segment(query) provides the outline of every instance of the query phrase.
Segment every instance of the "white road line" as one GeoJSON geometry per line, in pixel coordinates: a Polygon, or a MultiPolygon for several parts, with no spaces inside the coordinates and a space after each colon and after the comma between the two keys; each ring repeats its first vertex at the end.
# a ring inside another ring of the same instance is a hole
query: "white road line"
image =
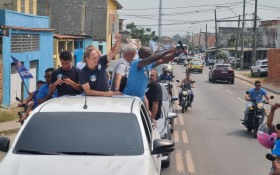
{"type": "Polygon", "coordinates": [[[176,156],[175,154],[176,160],[176,168],[177,172],[181,174],[184,173],[185,173],[185,171],[183,161],[183,155],[181,150],[176,150],[176,156]]]}
{"type": "Polygon", "coordinates": [[[221,85],[217,85],[221,88],[225,88],[221,85]]]}
{"type": "Polygon", "coordinates": [[[186,130],[182,130],[182,135],[183,143],[188,143],[188,139],[186,130]]]}
{"type": "Polygon", "coordinates": [[[177,125],[177,118],[175,118],[174,121],[174,125],[177,125]]]}
{"type": "Polygon", "coordinates": [[[186,153],[186,158],[188,170],[190,173],[190,174],[194,174],[195,172],[195,167],[193,162],[192,157],[190,150],[187,150],[186,153]]]}
{"type": "Polygon", "coordinates": [[[181,113],[180,115],[179,113],[179,121],[180,125],[184,126],[182,125],[184,125],[184,120],[181,113]]]}
{"type": "Polygon", "coordinates": [[[234,94],[228,90],[225,91],[231,94],[234,94]]]}
{"type": "Polygon", "coordinates": [[[175,143],[179,143],[179,135],[178,131],[173,130],[175,131],[173,133],[174,137],[173,135],[174,141],[175,143]]]}
{"type": "Polygon", "coordinates": [[[239,97],[236,97],[238,100],[244,103],[245,103],[245,101],[239,97]]]}

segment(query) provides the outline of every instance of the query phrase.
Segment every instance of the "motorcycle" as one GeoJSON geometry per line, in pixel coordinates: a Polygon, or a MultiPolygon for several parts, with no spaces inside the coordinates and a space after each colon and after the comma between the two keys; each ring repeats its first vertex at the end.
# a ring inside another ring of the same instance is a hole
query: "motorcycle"
{"type": "MultiPolygon", "coordinates": [[[[182,109],[182,113],[184,113],[188,108],[189,106],[190,108],[191,102],[191,91],[189,87],[178,86],[181,87],[181,98],[180,102],[182,109]]],[[[177,82],[180,82],[178,79],[177,82]]],[[[194,83],[195,83],[195,81],[191,82],[194,83]]]]}
{"type": "Polygon", "coordinates": [[[20,119],[21,119],[23,114],[26,113],[28,107],[25,103],[24,105],[23,103],[17,96],[16,99],[19,103],[20,101],[20,104],[18,106],[23,108],[23,110],[18,112],[19,120],[19,121],[21,124],[22,126],[24,122],[24,120],[20,121],[20,119]]]}
{"type": "MultiPolygon", "coordinates": [[[[248,103],[248,107],[247,105],[248,110],[247,113],[244,114],[249,116],[247,116],[247,121],[241,120],[243,121],[242,124],[246,127],[248,132],[252,132],[253,131],[255,139],[257,136],[257,131],[260,125],[263,124],[264,119],[266,115],[265,107],[266,106],[264,105],[269,103],[265,100],[258,102],[254,99],[251,100],[252,103],[248,103]]],[[[273,99],[274,97],[275,96],[270,96],[270,99],[273,99]]],[[[247,90],[246,94],[250,93],[247,90]]]]}

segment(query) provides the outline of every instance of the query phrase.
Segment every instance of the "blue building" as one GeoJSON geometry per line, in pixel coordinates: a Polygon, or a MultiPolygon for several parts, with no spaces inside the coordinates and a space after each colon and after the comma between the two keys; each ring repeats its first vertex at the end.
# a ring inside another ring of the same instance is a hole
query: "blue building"
{"type": "Polygon", "coordinates": [[[16,96],[24,98],[27,97],[28,93],[21,83],[21,79],[15,66],[12,61],[11,56],[17,58],[32,74],[34,78],[25,80],[25,83],[30,92],[34,91],[36,88],[36,80],[44,80],[44,71],[48,68],[53,66],[53,31],[55,30],[49,28],[49,17],[24,14],[8,10],[0,9],[0,75],[0,90],[0,103],[7,106],[16,102],[15,99],[16,96]]]}

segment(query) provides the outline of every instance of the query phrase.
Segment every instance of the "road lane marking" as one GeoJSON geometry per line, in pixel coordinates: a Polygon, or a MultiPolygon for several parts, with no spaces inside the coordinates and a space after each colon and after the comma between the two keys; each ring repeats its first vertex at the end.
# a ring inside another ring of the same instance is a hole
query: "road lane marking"
{"type": "Polygon", "coordinates": [[[176,150],[176,169],[178,173],[185,173],[185,171],[183,161],[183,155],[181,150],[176,150]]]}
{"type": "Polygon", "coordinates": [[[177,125],[177,116],[174,120],[174,125],[177,125]]]}
{"type": "Polygon", "coordinates": [[[234,94],[228,90],[225,91],[231,94],[234,94]]]}
{"type": "Polygon", "coordinates": [[[186,130],[182,130],[182,135],[183,143],[188,143],[188,139],[186,130]]]}
{"type": "Polygon", "coordinates": [[[239,97],[236,97],[238,100],[244,103],[245,103],[245,101],[239,97]]]}
{"type": "Polygon", "coordinates": [[[186,153],[186,158],[188,170],[191,174],[194,174],[195,172],[195,168],[192,157],[190,150],[187,150],[186,153]]]}
{"type": "Polygon", "coordinates": [[[179,114],[179,121],[180,125],[184,126],[182,125],[184,125],[184,120],[182,114],[179,114]]]}
{"type": "Polygon", "coordinates": [[[179,135],[178,131],[173,131],[174,137],[174,142],[179,143],[179,135]]]}
{"type": "Polygon", "coordinates": [[[221,88],[225,88],[221,85],[217,85],[221,88]]]}

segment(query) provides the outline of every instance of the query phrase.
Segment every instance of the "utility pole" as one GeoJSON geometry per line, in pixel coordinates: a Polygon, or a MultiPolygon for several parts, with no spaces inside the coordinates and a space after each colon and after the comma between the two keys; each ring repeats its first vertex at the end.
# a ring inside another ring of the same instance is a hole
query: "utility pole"
{"type": "Polygon", "coordinates": [[[236,39],[235,52],[234,67],[235,68],[237,68],[236,61],[237,56],[238,58],[238,51],[239,41],[239,37],[240,23],[240,14],[239,16],[238,25],[236,39]]]}
{"type": "Polygon", "coordinates": [[[257,0],[255,0],[255,7],[254,20],[254,24],[253,31],[254,29],[253,42],[253,48],[252,59],[252,63],[254,64],[256,60],[256,45],[257,41],[256,43],[257,37],[257,0]]]}
{"type": "Polygon", "coordinates": [[[162,29],[162,0],[159,0],[159,15],[158,30],[158,37],[160,38],[161,37],[162,29]]]}
{"type": "Polygon", "coordinates": [[[241,42],[241,53],[240,64],[240,68],[243,69],[244,55],[244,33],[245,19],[245,8],[246,0],[244,0],[243,5],[243,13],[242,28],[242,33],[241,37],[242,35],[241,42]]]}
{"type": "Polygon", "coordinates": [[[200,30],[199,39],[198,48],[200,51],[201,44],[200,46],[201,33],[201,28],[200,30]]]}
{"type": "Polygon", "coordinates": [[[215,47],[216,45],[216,49],[218,49],[218,40],[217,27],[217,21],[216,12],[216,8],[215,10],[215,32],[216,42],[215,47]]]}
{"type": "Polygon", "coordinates": [[[240,14],[239,16],[238,25],[236,39],[235,52],[235,58],[239,57],[238,56],[238,50],[239,40],[239,36],[240,22],[240,14]]]}
{"type": "Polygon", "coordinates": [[[208,46],[208,36],[207,29],[207,25],[206,23],[206,27],[205,40],[205,50],[207,50],[208,46]]]}

